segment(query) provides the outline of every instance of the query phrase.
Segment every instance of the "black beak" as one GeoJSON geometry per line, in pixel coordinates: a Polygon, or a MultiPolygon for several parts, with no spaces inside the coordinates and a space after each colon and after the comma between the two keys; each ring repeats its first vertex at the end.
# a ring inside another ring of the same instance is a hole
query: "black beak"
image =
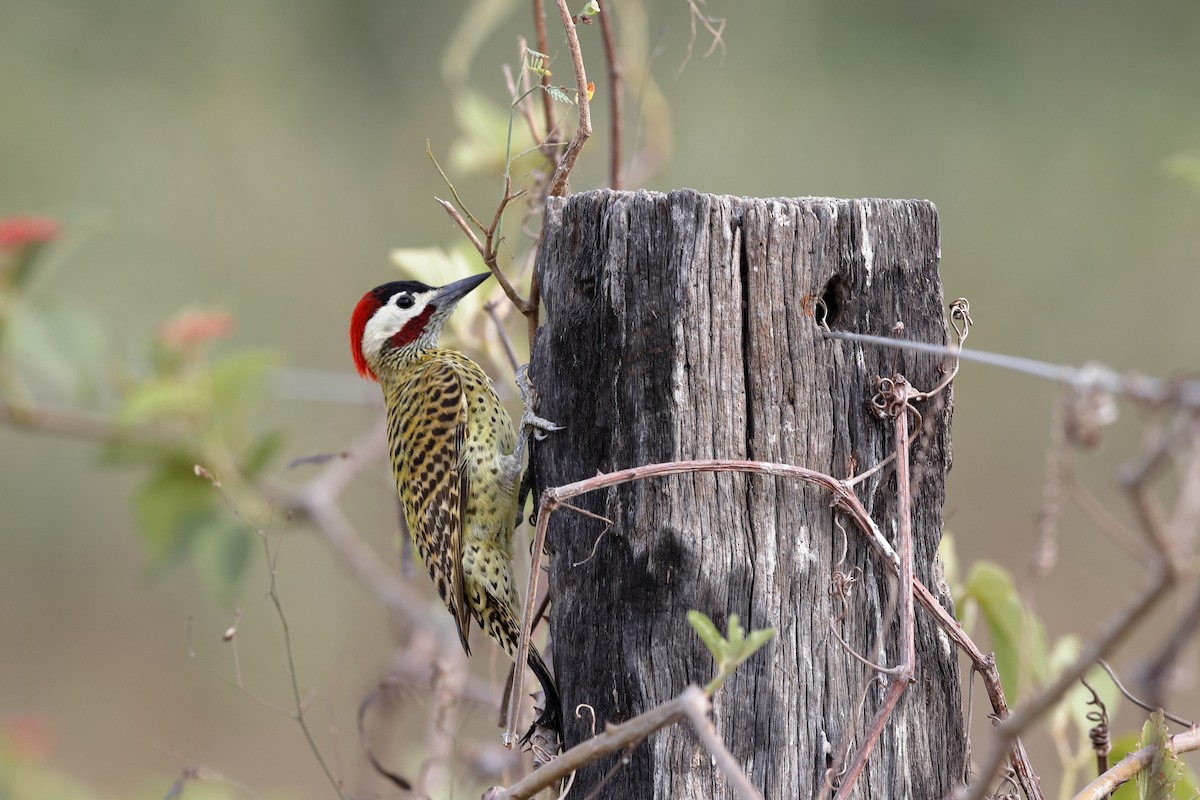
{"type": "Polygon", "coordinates": [[[429,301],[441,309],[451,307],[463,297],[474,289],[492,275],[489,271],[462,279],[442,287],[435,294],[429,301]]]}

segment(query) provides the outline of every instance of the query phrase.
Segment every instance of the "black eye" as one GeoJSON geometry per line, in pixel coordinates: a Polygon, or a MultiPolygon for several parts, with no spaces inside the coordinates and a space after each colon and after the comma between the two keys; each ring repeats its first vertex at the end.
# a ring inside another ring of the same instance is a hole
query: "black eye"
{"type": "Polygon", "coordinates": [[[397,298],[396,303],[397,307],[404,309],[412,308],[415,302],[411,295],[406,294],[402,294],[397,298]]]}

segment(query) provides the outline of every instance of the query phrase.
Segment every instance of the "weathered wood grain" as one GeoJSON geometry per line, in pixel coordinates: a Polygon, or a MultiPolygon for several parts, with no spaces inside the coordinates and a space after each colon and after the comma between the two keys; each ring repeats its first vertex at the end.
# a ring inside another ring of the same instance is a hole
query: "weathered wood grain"
{"type": "MultiPolygon", "coordinates": [[[[834,328],[889,336],[900,322],[906,337],[930,342],[946,341],[936,209],[923,201],[735,198],[680,191],[667,194],[598,191],[549,201],[538,268],[546,314],[532,357],[532,376],[541,396],[540,414],[568,426],[535,449],[535,463],[543,487],[639,464],[693,458],[744,458],[788,462],[843,476],[875,464],[890,452],[891,428],[866,410],[873,376],[900,371],[921,389],[939,382],[938,358],[823,340],[813,320],[814,299],[825,296],[834,328]]],[[[567,746],[590,734],[590,717],[574,720],[575,704],[591,704],[600,723],[626,719],[712,675],[711,659],[684,619],[688,609],[700,609],[724,628],[728,614],[737,613],[748,628],[774,626],[779,635],[729,682],[715,700],[716,729],[767,798],[812,798],[821,786],[828,753],[855,720],[853,705],[866,674],[830,634],[830,621],[840,610],[827,588],[843,546],[827,497],[817,489],[771,477],[704,474],[642,482],[585,496],[579,505],[613,519],[613,527],[566,511],[554,515],[548,541],[555,667],[567,717],[567,746]]],[[[858,785],[857,797],[941,798],[961,775],[964,754],[957,660],[948,643],[918,611],[918,681],[910,688],[858,785]]],[[[679,726],[639,746],[598,796],[609,798],[724,798],[730,794],[693,733],[679,726]]],[[[927,432],[916,445],[914,491],[917,576],[931,587],[949,457],[949,408],[924,408],[927,432]]],[[[843,572],[857,565],[864,572],[839,631],[862,654],[882,635],[887,586],[883,570],[852,530],[843,572]]],[[[894,469],[885,469],[858,488],[868,510],[889,534],[896,510],[894,469]]],[[[580,774],[573,794],[584,796],[614,764],[611,759],[580,774]]],[[[879,691],[872,689],[860,718],[870,720],[879,691]]],[[[895,661],[893,624],[884,661],[895,661]]]]}

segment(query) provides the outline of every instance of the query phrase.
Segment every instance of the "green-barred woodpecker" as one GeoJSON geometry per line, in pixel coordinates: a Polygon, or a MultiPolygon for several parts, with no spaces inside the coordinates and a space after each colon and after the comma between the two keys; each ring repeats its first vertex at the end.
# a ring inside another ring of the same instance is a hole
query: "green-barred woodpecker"
{"type": "MultiPolygon", "coordinates": [[[[379,383],[385,399],[390,460],[410,535],[455,623],[464,650],[470,655],[468,639],[472,617],[515,661],[520,628],[519,599],[512,573],[514,527],[520,515],[519,501],[528,432],[559,429],[532,413],[524,374],[518,375],[525,406],[520,439],[483,369],[458,351],[438,347],[439,335],[458,301],[491,275],[484,272],[437,288],[412,280],[388,282],[365,293],[353,311],[349,334],[358,373],[379,383]]],[[[552,675],[537,649],[530,646],[528,661],[545,695],[545,710],[535,725],[561,731],[560,701],[552,675]]]]}

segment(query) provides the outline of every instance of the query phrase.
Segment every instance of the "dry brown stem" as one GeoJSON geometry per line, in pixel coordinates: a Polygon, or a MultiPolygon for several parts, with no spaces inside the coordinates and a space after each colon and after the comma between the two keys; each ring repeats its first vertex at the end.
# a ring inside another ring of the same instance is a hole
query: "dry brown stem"
{"type": "Polygon", "coordinates": [[[713,730],[707,716],[711,708],[709,698],[699,686],[691,685],[677,696],[624,723],[607,726],[604,732],[577,745],[509,788],[493,787],[483,794],[483,800],[527,800],[543,789],[553,786],[579,769],[607,755],[625,750],[639,743],[658,730],[686,718],[692,723],[698,735],[739,796],[748,800],[761,800],[761,796],[752,785],[713,730]]]}
{"type": "MultiPolygon", "coordinates": [[[[897,482],[898,520],[896,547],[899,564],[899,582],[900,660],[897,666],[887,671],[889,681],[883,697],[863,742],[843,775],[835,800],[844,800],[849,797],[874,748],[912,679],[916,661],[914,640],[915,620],[912,586],[915,580],[913,556],[909,459],[908,405],[905,397],[894,419],[897,482]]],[[[845,735],[851,737],[852,731],[848,730],[845,735]]]]}
{"type": "Polygon", "coordinates": [[[707,16],[700,9],[698,4],[703,4],[705,0],[686,0],[689,8],[690,37],[687,46],[685,56],[678,69],[676,77],[680,76],[692,57],[694,45],[698,35],[697,22],[701,24],[712,38],[709,48],[704,54],[704,58],[708,57],[719,47],[724,54],[725,46],[723,34],[727,19],[707,16]]]}
{"type": "MultiPolygon", "coordinates": [[[[542,102],[545,130],[545,137],[541,147],[542,151],[556,168],[558,160],[557,147],[558,143],[553,111],[553,100],[545,89],[549,84],[549,75],[543,73],[540,78],[542,102]]],[[[548,41],[543,0],[532,0],[536,47],[539,52],[548,53],[548,41]]]]}
{"type": "Polygon", "coordinates": [[[163,444],[179,441],[180,437],[172,435],[170,431],[162,427],[142,425],[131,426],[118,423],[111,416],[66,409],[55,409],[17,405],[0,400],[0,422],[28,431],[101,442],[119,442],[137,444],[163,444]]]}
{"type": "MultiPolygon", "coordinates": [[[[540,556],[544,546],[550,516],[563,500],[603,488],[642,479],[702,472],[730,472],[763,474],[798,479],[820,486],[833,495],[833,506],[852,520],[881,559],[898,575],[901,568],[896,554],[847,483],[815,470],[772,462],[713,459],[659,463],[604,474],[544,491],[541,497],[532,551],[533,559],[523,615],[523,624],[516,663],[525,663],[529,645],[529,621],[533,616],[532,598],[536,596],[540,556]]],[[[1006,718],[1009,713],[994,662],[979,649],[954,618],[915,576],[911,584],[917,602],[931,614],[937,624],[969,657],[983,676],[997,718],[1006,718]]],[[[1014,739],[1009,749],[1022,786],[1029,797],[1041,799],[1042,795],[1027,755],[1019,739],[1014,739]]],[[[514,679],[509,704],[512,709],[523,691],[524,670],[519,670],[514,679]]],[[[516,715],[510,713],[505,735],[505,741],[515,741],[516,715]]]]}
{"type": "MultiPolygon", "coordinates": [[[[1155,753],[1155,747],[1146,747],[1129,754],[1123,759],[1089,784],[1081,791],[1074,796],[1073,800],[1104,800],[1122,784],[1134,778],[1139,773],[1150,765],[1155,753]]],[[[1171,753],[1178,754],[1200,750],[1200,729],[1195,728],[1170,737],[1168,746],[1171,753]]]]}
{"type": "Polygon", "coordinates": [[[607,0],[601,7],[599,19],[607,71],[610,124],[610,149],[609,188],[617,191],[621,188],[621,175],[623,112],[623,71],[617,51],[611,18],[613,3],[607,0]]]}
{"type": "Polygon", "coordinates": [[[547,195],[552,196],[565,196],[570,175],[586,141],[592,133],[588,93],[588,83],[575,23],[565,0],[556,0],[566,37],[576,82],[576,95],[578,107],[578,122],[574,133],[555,169],[548,186],[547,195]]]}
{"type": "Polygon", "coordinates": [[[1088,645],[1077,660],[1048,685],[995,728],[996,738],[993,746],[981,763],[973,783],[953,795],[958,800],[981,800],[998,774],[1016,739],[1056,704],[1069,688],[1090,668],[1119,644],[1173,588],[1165,573],[1161,571],[1152,577],[1150,585],[1127,606],[1116,613],[1099,636],[1088,645]]]}

